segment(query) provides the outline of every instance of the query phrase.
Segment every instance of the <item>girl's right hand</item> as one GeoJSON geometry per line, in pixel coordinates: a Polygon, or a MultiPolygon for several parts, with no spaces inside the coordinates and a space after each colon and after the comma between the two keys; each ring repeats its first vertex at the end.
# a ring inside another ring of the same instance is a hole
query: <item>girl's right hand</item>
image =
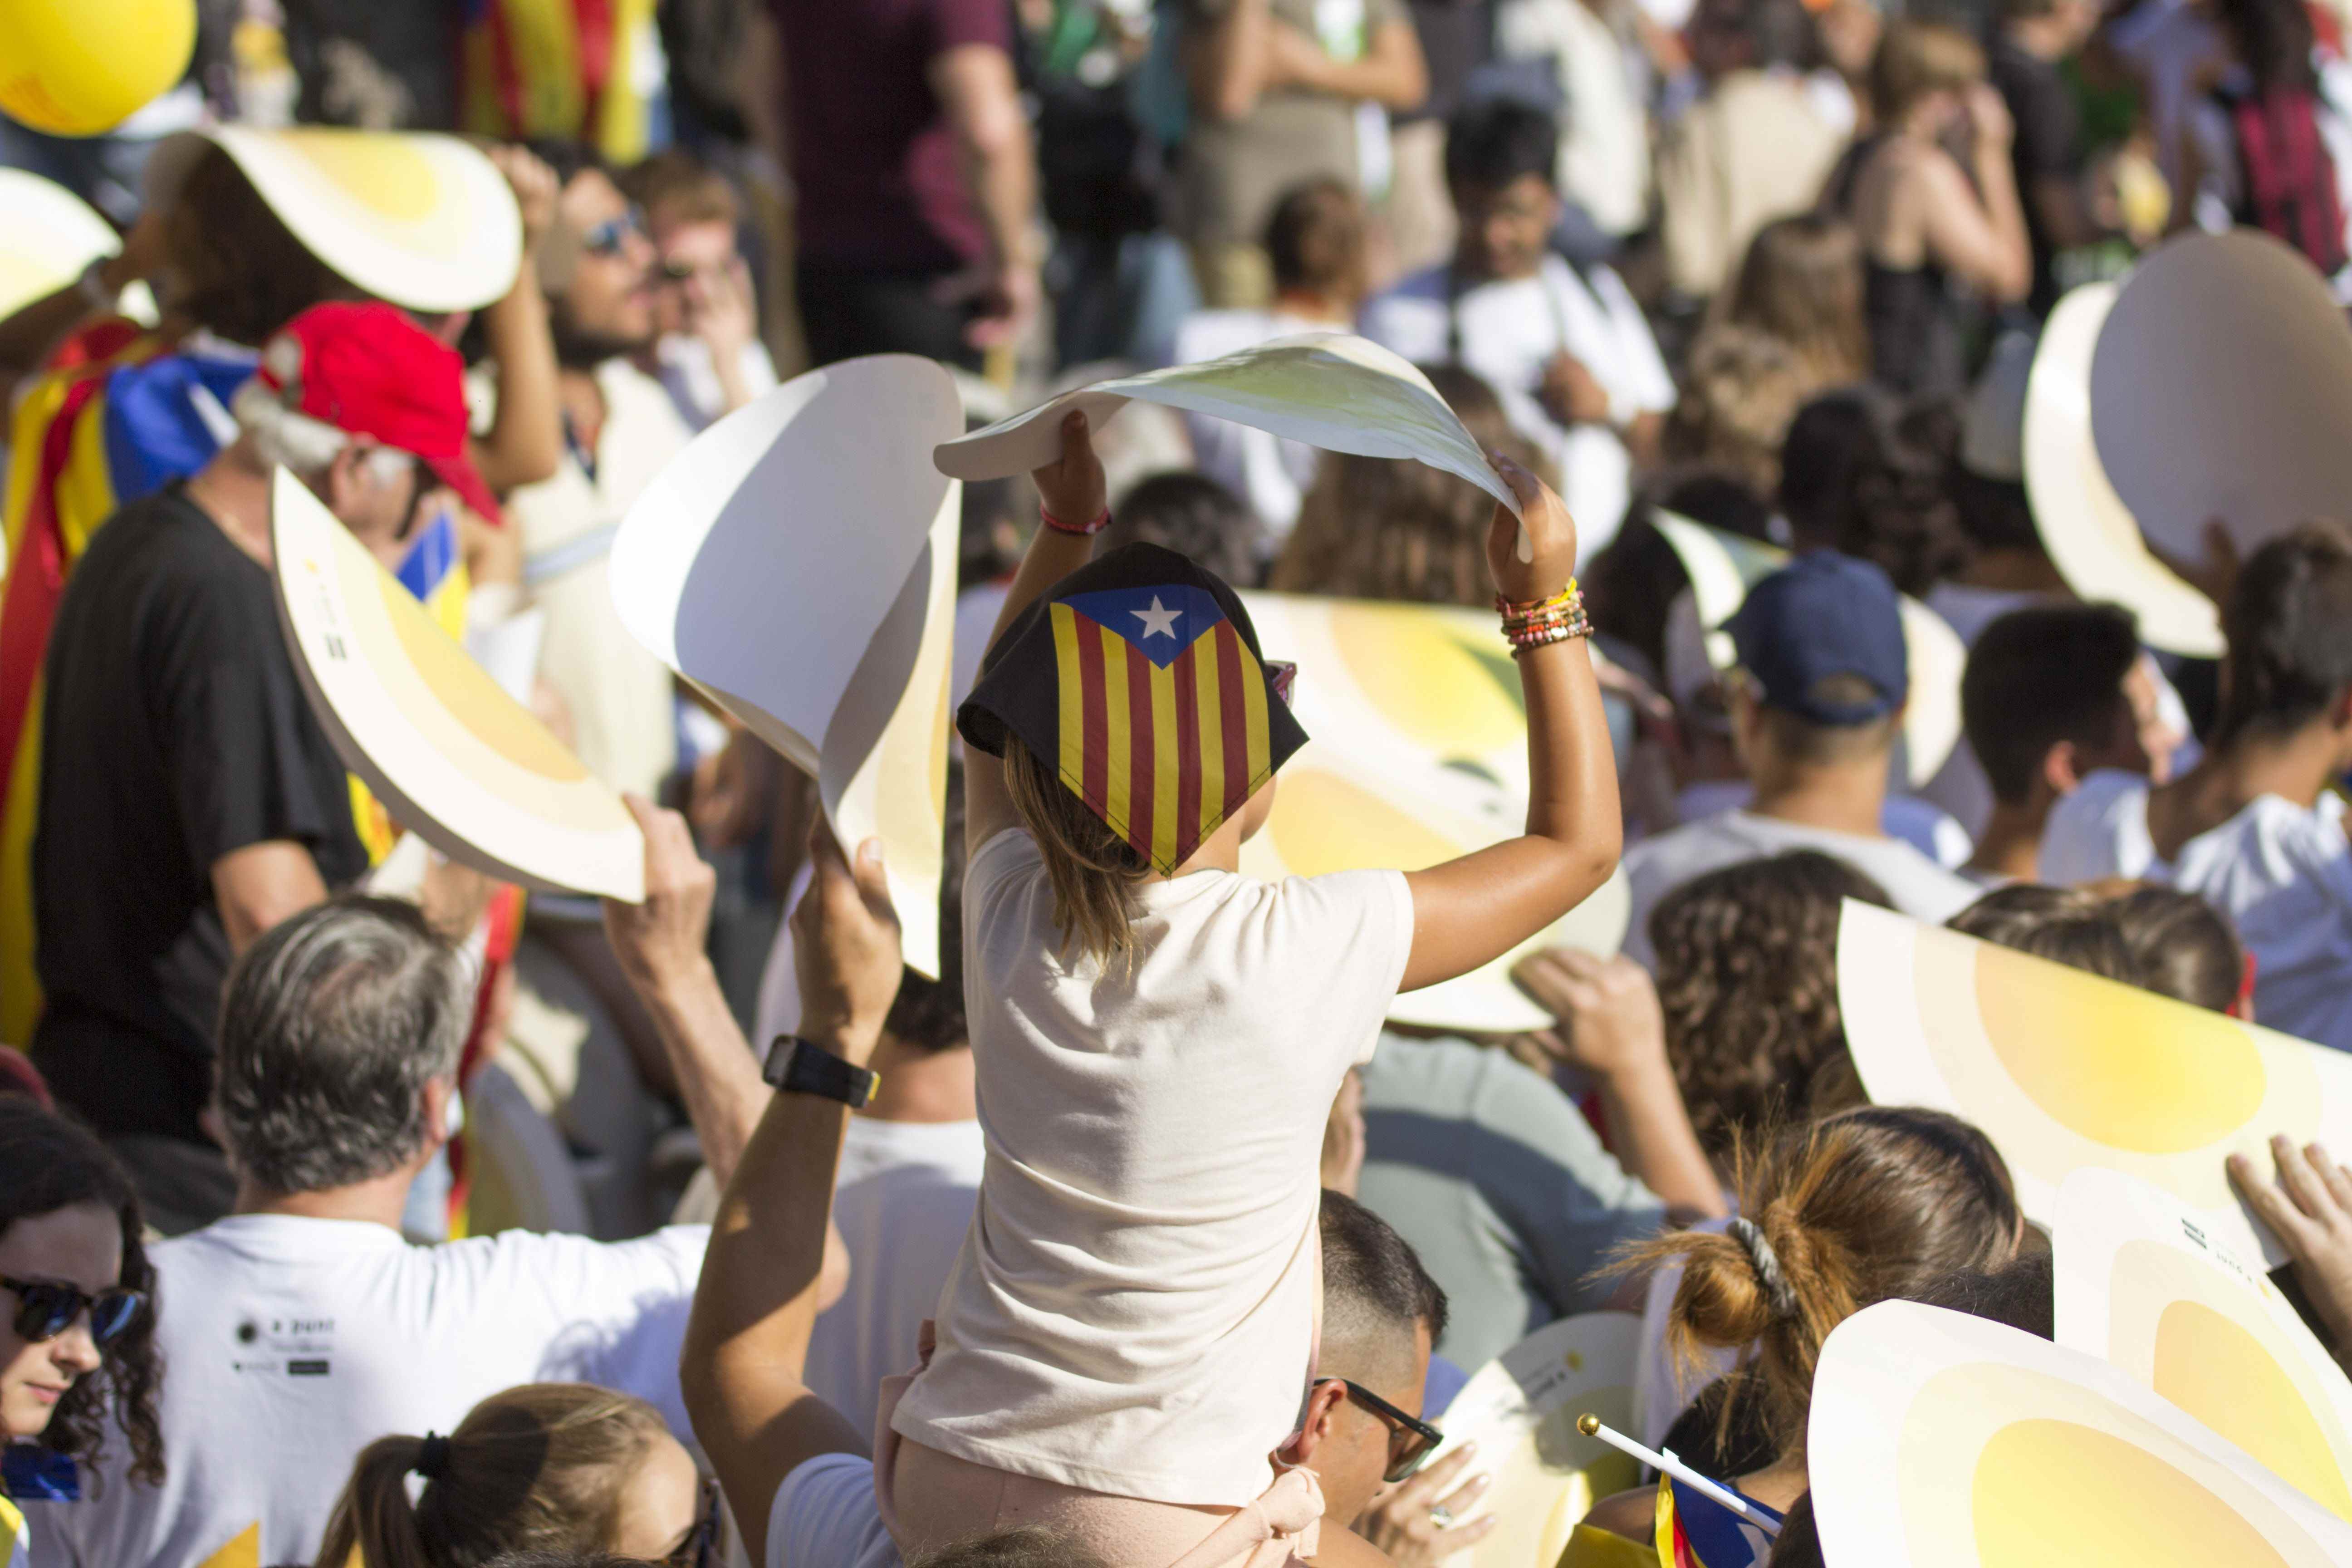
{"type": "Polygon", "coordinates": [[[1061,421],[1062,450],[1059,460],[1031,471],[1045,511],[1075,527],[1088,524],[1107,509],[1107,480],[1103,466],[1092,448],[1087,417],[1083,412],[1073,410],[1061,421]]]}
{"type": "Polygon", "coordinates": [[[1574,573],[1578,551],[1575,525],[1560,498],[1517,463],[1499,454],[1489,454],[1495,468],[1520,500],[1525,522],[1498,502],[1495,508],[1486,547],[1490,568],[1499,595],[1511,603],[1529,603],[1548,598],[1565,588],[1574,573]],[[1523,526],[1534,546],[1532,561],[1519,560],[1518,539],[1523,526]]]}

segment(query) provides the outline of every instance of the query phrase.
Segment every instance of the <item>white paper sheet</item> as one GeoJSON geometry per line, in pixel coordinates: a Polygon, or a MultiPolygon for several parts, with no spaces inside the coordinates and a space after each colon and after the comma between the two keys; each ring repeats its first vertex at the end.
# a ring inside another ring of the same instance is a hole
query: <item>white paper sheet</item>
{"type": "Polygon", "coordinates": [[[1827,1568],[2337,1568],[2352,1560],[2352,1531],[2231,1443],[2105,1363],[1990,1321],[1907,1301],[1886,1301],[1849,1317],[1828,1336],[1814,1377],[1806,1448],[1811,1489],[1827,1568]]]}
{"type": "Polygon", "coordinates": [[[1574,1527],[1597,1501],[1639,1484],[1638,1468],[1629,1457],[1575,1428],[1579,1416],[1589,1412],[1621,1432],[1631,1426],[1632,1388],[1640,1345],[1641,1319],[1633,1314],[1603,1310],[1559,1320],[1531,1334],[1475,1373],[1452,1402],[1442,1423],[1446,1439],[1429,1462],[1434,1463],[1470,1440],[1478,1444],[1477,1471],[1494,1477],[1494,1485],[1462,1522],[1488,1512],[1498,1524],[1484,1541],[1447,1561],[1475,1568],[1547,1568],[1559,1563],[1574,1527]]]}
{"type": "Polygon", "coordinates": [[[2226,234],[2187,232],[2142,259],[2125,280],[2097,339],[2090,374],[2091,426],[2101,462],[2145,535],[2178,559],[2200,560],[2207,521],[2226,522],[2242,552],[2307,518],[2342,516],[2352,484],[2352,328],[2322,276],[2297,252],[2261,230],[2242,227],[2226,234]]]}
{"type": "Polygon", "coordinates": [[[1060,420],[1073,409],[1083,411],[1097,430],[1133,398],[1258,428],[1323,449],[1370,457],[1417,460],[1475,483],[1518,516],[1518,501],[1427,378],[1403,358],[1362,338],[1342,333],[1310,333],[1276,340],[1215,360],[1097,383],[943,445],[934,454],[940,471],[969,481],[1024,473],[1055,460],[1060,451],[1060,420]]]}
{"type": "Polygon", "coordinates": [[[2086,1167],[2069,1175],[2061,1191],[2053,1232],[2056,1340],[2063,1346],[2104,1360],[2238,1445],[2329,1512],[2352,1523],[2352,1384],[2257,1262],[2215,1241],[2196,1214],[2157,1188],[2116,1171],[2086,1167]]]}
{"type": "Polygon", "coordinates": [[[1851,1053],[1874,1103],[1942,1108],[1979,1126],[2005,1156],[2027,1215],[2044,1226],[2054,1223],[2061,1185],[2078,1168],[2114,1167],[2158,1186],[2192,1209],[2213,1240],[2241,1255],[2284,1262],[2278,1245],[2241,1204],[2223,1170],[2228,1153],[2243,1152],[2268,1172],[2267,1139],[2276,1133],[2352,1150],[2352,1057],[1850,900],[1843,906],[1838,949],[1840,1001],[1851,1053]]]}
{"type": "Polygon", "coordinates": [[[2141,638],[2153,647],[2192,657],[2218,658],[2223,649],[2215,606],[2149,553],[2136,520],[2116,489],[2094,441],[2091,395],[2094,351],[2116,299],[2116,284],[2100,283],[2080,287],[2063,297],[2044,325],[2029,379],[2024,431],[2025,483],[2033,520],[2048,554],[2069,586],[2085,601],[2124,604],[2138,616],[2141,638]]]}
{"type": "Polygon", "coordinates": [[[642,835],[623,803],[459,647],[299,481],[280,468],[273,487],[274,574],[281,625],[311,708],[341,759],[396,819],[450,858],[535,890],[593,894],[637,902],[643,896],[644,852],[642,835]]]}
{"type": "Polygon", "coordinates": [[[830,822],[846,846],[880,835],[910,965],[935,974],[948,714],[945,706],[961,488],[931,467],[930,450],[963,423],[954,384],[934,362],[901,354],[856,360],[804,374],[708,428],[646,488],[614,539],[611,575],[615,605],[631,636],[818,782],[830,822]]]}

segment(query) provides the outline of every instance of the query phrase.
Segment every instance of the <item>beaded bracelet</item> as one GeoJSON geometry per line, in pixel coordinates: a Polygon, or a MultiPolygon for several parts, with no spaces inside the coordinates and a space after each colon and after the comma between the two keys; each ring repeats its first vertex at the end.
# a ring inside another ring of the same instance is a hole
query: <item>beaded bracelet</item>
{"type": "Polygon", "coordinates": [[[1080,537],[1095,535],[1109,525],[1112,515],[1106,505],[1092,521],[1083,525],[1075,524],[1063,521],[1041,505],[1040,519],[1044,525],[1058,532],[1080,537]]]}
{"type": "Polygon", "coordinates": [[[1591,635],[1592,626],[1573,577],[1563,590],[1545,599],[1525,603],[1513,603],[1498,596],[1496,603],[1502,618],[1502,631],[1515,656],[1525,650],[1591,635]]]}

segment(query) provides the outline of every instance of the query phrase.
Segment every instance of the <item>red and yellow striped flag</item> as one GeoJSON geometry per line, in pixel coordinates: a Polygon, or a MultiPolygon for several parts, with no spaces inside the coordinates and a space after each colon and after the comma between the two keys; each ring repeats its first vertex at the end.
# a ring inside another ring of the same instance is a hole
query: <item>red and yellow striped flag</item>
{"type": "Polygon", "coordinates": [[[1196,586],[1166,585],[1079,594],[1050,605],[1059,699],[1058,767],[1063,782],[1162,875],[1172,871],[1266,780],[1273,769],[1268,722],[1268,686],[1259,661],[1214,597],[1196,586]]]}

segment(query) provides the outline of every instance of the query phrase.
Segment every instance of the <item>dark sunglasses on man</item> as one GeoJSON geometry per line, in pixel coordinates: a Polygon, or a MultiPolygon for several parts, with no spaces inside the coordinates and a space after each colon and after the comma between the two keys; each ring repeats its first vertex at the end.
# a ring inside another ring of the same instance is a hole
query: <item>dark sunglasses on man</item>
{"type": "Polygon", "coordinates": [[[631,236],[644,237],[647,232],[645,218],[641,209],[632,205],[625,213],[604,220],[583,231],[580,241],[582,250],[592,256],[607,258],[617,254],[624,248],[631,236]]]}
{"type": "Polygon", "coordinates": [[[1338,1383],[1342,1386],[1349,1400],[1373,1415],[1388,1428],[1387,1466],[1382,1478],[1391,1484],[1409,1479],[1443,1439],[1444,1433],[1353,1382],[1344,1379],[1326,1378],[1318,1383],[1338,1383]]]}
{"type": "Polygon", "coordinates": [[[14,1292],[19,1301],[11,1324],[17,1338],[31,1342],[46,1342],[63,1332],[87,1310],[91,1340],[100,1347],[110,1344],[134,1323],[146,1302],[141,1291],[118,1288],[89,1296],[69,1283],[53,1280],[27,1280],[0,1275],[0,1287],[14,1292]]]}

